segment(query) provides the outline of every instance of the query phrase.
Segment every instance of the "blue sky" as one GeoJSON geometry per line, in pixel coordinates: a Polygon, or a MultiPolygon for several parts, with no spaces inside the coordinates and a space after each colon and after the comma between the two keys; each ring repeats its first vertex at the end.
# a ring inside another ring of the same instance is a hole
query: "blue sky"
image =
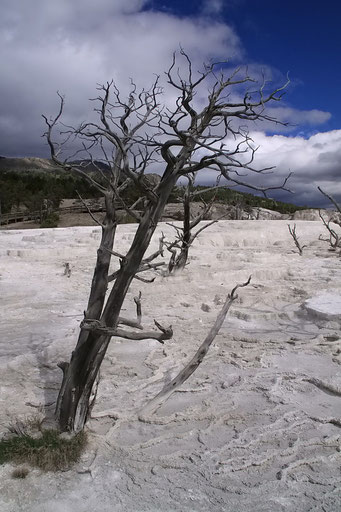
{"type": "Polygon", "coordinates": [[[330,112],[332,117],[322,126],[324,131],[341,128],[341,31],[340,27],[341,13],[341,2],[334,0],[323,3],[305,0],[278,2],[270,0],[227,0],[204,2],[195,0],[179,1],[151,0],[147,8],[187,17],[199,17],[205,11],[212,19],[222,21],[232,27],[242,42],[245,61],[256,62],[260,65],[270,66],[284,74],[288,72],[292,83],[285,99],[288,104],[303,109],[315,109],[330,112]]]}
{"type": "Polygon", "coordinates": [[[255,144],[260,146],[256,161],[258,167],[276,166],[276,172],[267,178],[269,183],[280,182],[291,170],[294,174],[289,184],[294,194],[279,193],[276,197],[299,204],[318,205],[323,203],[317,189],[318,184],[341,200],[341,109],[339,95],[341,89],[340,36],[341,3],[335,2],[288,1],[280,3],[267,0],[172,0],[60,0],[56,2],[41,0],[1,0],[0,35],[1,96],[0,123],[0,155],[49,157],[48,148],[41,136],[44,129],[41,114],[53,114],[58,107],[56,90],[66,95],[65,123],[77,124],[87,118],[94,105],[88,100],[96,95],[96,85],[113,78],[124,95],[129,89],[129,78],[133,77],[139,86],[149,86],[156,72],[162,75],[171,61],[172,52],[182,46],[192,58],[195,69],[199,69],[209,59],[218,60],[229,59],[231,66],[248,65],[250,74],[259,75],[262,68],[275,85],[283,83],[289,71],[291,83],[283,100],[273,112],[281,120],[291,124],[288,128],[260,124],[248,127],[255,144]]]}

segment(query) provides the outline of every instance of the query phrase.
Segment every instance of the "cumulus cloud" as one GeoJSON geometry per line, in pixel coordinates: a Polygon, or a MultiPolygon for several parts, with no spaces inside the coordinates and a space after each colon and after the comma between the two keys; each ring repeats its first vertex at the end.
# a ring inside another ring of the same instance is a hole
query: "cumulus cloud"
{"type": "Polygon", "coordinates": [[[209,21],[203,17],[195,19],[178,18],[170,14],[143,10],[147,2],[143,0],[102,0],[98,2],[81,0],[50,2],[35,0],[34,6],[25,0],[10,1],[5,0],[2,6],[2,15],[0,21],[0,58],[2,73],[0,92],[3,106],[0,119],[0,125],[5,129],[0,144],[0,154],[13,155],[34,155],[43,153],[43,141],[38,137],[44,129],[39,114],[53,112],[57,105],[55,94],[57,89],[66,94],[69,118],[76,122],[84,117],[84,113],[90,108],[87,99],[96,95],[96,84],[104,82],[113,78],[124,92],[132,76],[139,86],[149,86],[156,73],[162,73],[170,65],[172,53],[181,44],[191,56],[196,67],[200,69],[202,62],[214,57],[222,59],[226,57],[239,58],[241,53],[241,44],[233,29],[222,23],[209,21]]]}
{"type": "Polygon", "coordinates": [[[331,113],[315,109],[309,110],[301,110],[295,109],[291,107],[285,106],[278,106],[275,108],[268,108],[268,114],[275,117],[281,121],[281,122],[290,124],[289,129],[296,128],[297,125],[302,125],[313,126],[320,125],[326,122],[331,118],[331,113]]]}
{"type": "MultiPolygon", "coordinates": [[[[276,165],[274,173],[263,177],[263,182],[272,184],[280,183],[291,170],[293,175],[289,182],[289,186],[294,194],[280,192],[272,195],[280,199],[303,205],[314,206],[327,206],[326,201],[317,190],[317,185],[334,196],[341,203],[341,183],[338,179],[341,175],[341,129],[327,132],[318,133],[306,139],[300,136],[292,137],[281,135],[269,136],[261,132],[250,133],[255,145],[259,147],[256,154],[256,164],[260,168],[276,165]]],[[[253,180],[259,183],[259,178],[253,180]]]]}
{"type": "MultiPolygon", "coordinates": [[[[291,192],[280,190],[272,190],[267,194],[274,199],[310,207],[330,207],[331,205],[325,197],[321,195],[317,188],[319,186],[341,203],[341,130],[316,133],[308,138],[297,136],[293,137],[282,135],[268,135],[263,132],[256,131],[248,133],[252,140],[251,144],[256,151],[252,167],[258,170],[273,167],[273,169],[260,174],[243,171],[239,176],[235,176],[238,180],[256,187],[280,187],[288,175],[293,173],[286,186],[291,192]]],[[[212,183],[217,175],[210,170],[205,170],[200,173],[199,181],[206,184],[212,183]]],[[[233,149],[238,142],[228,138],[225,142],[228,149],[233,149]]],[[[253,190],[239,187],[239,189],[249,193],[253,190]]],[[[244,162],[248,160],[248,156],[244,154],[244,162]]],[[[226,183],[223,179],[220,184],[224,185],[226,183]]],[[[243,155],[239,155],[242,160],[243,155]]],[[[231,172],[232,179],[234,176],[231,172]]]]}

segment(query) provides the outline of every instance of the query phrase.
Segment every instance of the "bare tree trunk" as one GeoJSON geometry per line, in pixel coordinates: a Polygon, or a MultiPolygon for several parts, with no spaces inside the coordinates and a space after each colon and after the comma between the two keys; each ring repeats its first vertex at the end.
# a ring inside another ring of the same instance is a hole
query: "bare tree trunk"
{"type": "MultiPolygon", "coordinates": [[[[82,362],[85,358],[85,353],[88,347],[92,345],[93,341],[92,333],[81,329],[78,339],[76,347],[72,355],[70,363],[62,362],[57,365],[63,370],[63,379],[56,405],[55,413],[56,417],[62,426],[62,430],[72,430],[76,419],[70,417],[70,411],[73,410],[76,404],[77,392],[79,388],[82,362]],[[72,374],[73,368],[77,369],[76,374],[72,374]]],[[[108,276],[112,250],[116,231],[116,220],[112,209],[108,208],[102,227],[101,243],[97,252],[97,258],[92,281],[88,302],[87,309],[84,313],[84,319],[99,319],[101,315],[108,285],[108,276]]],[[[82,415],[86,422],[87,410],[82,415]]]]}
{"type": "MultiPolygon", "coordinates": [[[[192,193],[191,188],[194,182],[189,178],[189,182],[183,198],[184,213],[183,228],[178,228],[172,225],[177,230],[177,241],[167,248],[172,254],[169,262],[168,269],[169,274],[184,270],[188,260],[189,250],[194,241],[201,232],[217,222],[217,219],[201,227],[197,232],[193,233],[193,229],[203,220],[210,210],[214,202],[215,196],[213,198],[208,204],[204,203],[203,211],[195,218],[191,221],[191,201],[195,195],[199,193],[192,193]],[[179,255],[176,252],[176,247],[179,247],[179,242],[181,242],[179,255]]],[[[212,187],[201,192],[201,194],[212,190],[212,187]]]]}
{"type": "Polygon", "coordinates": [[[182,242],[179,255],[176,257],[174,265],[173,271],[181,271],[186,265],[188,258],[189,248],[191,241],[190,215],[190,192],[188,187],[185,193],[183,204],[184,204],[184,216],[183,227],[182,242]]]}
{"type": "Polygon", "coordinates": [[[292,237],[296,247],[298,247],[297,248],[300,255],[301,257],[303,253],[303,249],[306,248],[306,245],[301,246],[296,233],[296,225],[295,223],[293,229],[288,223],[288,229],[291,236],[292,237]]]}
{"type": "MultiPolygon", "coordinates": [[[[79,340],[69,363],[59,363],[63,373],[63,381],[57,401],[56,416],[62,431],[79,431],[83,429],[88,416],[91,405],[90,400],[91,392],[112,336],[94,331],[81,329],[79,340]]],[[[149,203],[135,235],[134,239],[112,288],[101,316],[93,318],[88,315],[89,310],[97,314],[101,298],[100,294],[104,287],[104,283],[101,279],[96,288],[97,294],[93,289],[91,294],[92,298],[91,305],[86,314],[87,319],[99,319],[102,326],[117,328],[120,313],[126,294],[148,247],[169,195],[175,184],[176,178],[170,177],[156,204],[149,203]]],[[[101,259],[105,257],[108,251],[100,252],[101,259]]],[[[100,276],[96,276],[96,281],[100,276]]]]}

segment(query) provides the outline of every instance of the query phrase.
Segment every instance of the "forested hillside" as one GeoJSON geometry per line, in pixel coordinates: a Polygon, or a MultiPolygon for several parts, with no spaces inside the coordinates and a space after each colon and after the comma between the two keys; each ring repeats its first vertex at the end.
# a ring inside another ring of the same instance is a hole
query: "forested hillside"
{"type": "MultiPolygon", "coordinates": [[[[62,199],[78,198],[79,194],[84,198],[98,198],[98,191],[84,179],[62,171],[49,160],[40,158],[8,158],[0,157],[0,190],[1,214],[9,213],[12,209],[26,208],[30,211],[39,210],[43,204],[48,204],[50,209],[57,209],[62,199]]],[[[246,210],[253,207],[260,207],[290,214],[299,209],[307,207],[285,203],[268,198],[261,197],[222,187],[219,187],[217,191],[212,188],[212,192],[205,192],[204,197],[205,201],[210,201],[215,195],[215,201],[221,203],[239,207],[246,210]]],[[[109,171],[106,164],[86,162],[84,169],[90,174],[96,174],[97,181],[103,179],[102,175],[109,171]],[[101,173],[95,168],[100,165],[101,173]]],[[[125,193],[124,200],[131,204],[139,197],[139,191],[135,186],[131,186],[125,193]]],[[[182,196],[181,187],[178,187],[172,195],[171,202],[180,201],[182,196]]],[[[197,191],[207,189],[207,187],[196,186],[197,191]]],[[[199,193],[193,200],[202,201],[199,193]]]]}

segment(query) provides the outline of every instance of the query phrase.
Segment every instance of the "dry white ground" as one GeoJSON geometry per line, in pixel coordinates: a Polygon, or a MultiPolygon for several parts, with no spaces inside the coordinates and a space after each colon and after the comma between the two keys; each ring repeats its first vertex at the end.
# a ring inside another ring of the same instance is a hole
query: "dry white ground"
{"type": "MultiPolygon", "coordinates": [[[[104,362],[97,401],[88,425],[90,441],[82,460],[72,470],[59,473],[43,473],[33,468],[24,480],[11,479],[12,465],[0,466],[0,512],[76,512],[149,511],[214,512],[341,511],[340,439],[341,435],[341,303],[341,259],[317,238],[323,229],[318,222],[296,221],[298,236],[307,247],[301,258],[295,251],[285,221],[221,221],[202,234],[192,249],[190,263],[182,275],[169,278],[158,276],[153,285],[134,281],[125,304],[125,316],[134,315],[133,297],[142,289],[145,328],[152,327],[154,318],[166,325],[173,324],[174,338],[163,345],[151,340],[137,342],[113,339],[104,362]],[[186,383],[153,415],[139,421],[138,412],[192,356],[214,320],[226,295],[236,283],[245,281],[251,273],[252,283],[242,290],[204,362],[186,383]]],[[[0,231],[0,313],[1,325],[0,348],[0,436],[11,421],[36,413],[39,406],[45,406],[47,414],[52,411],[61,377],[56,362],[68,359],[75,342],[86,301],[100,230],[91,226],[48,230],[0,231]],[[71,265],[71,277],[63,275],[65,261],[71,265]]],[[[119,230],[116,249],[122,252],[129,247],[135,225],[124,225],[119,230]]],[[[158,229],[171,234],[171,227],[162,224],[158,229]]]]}

